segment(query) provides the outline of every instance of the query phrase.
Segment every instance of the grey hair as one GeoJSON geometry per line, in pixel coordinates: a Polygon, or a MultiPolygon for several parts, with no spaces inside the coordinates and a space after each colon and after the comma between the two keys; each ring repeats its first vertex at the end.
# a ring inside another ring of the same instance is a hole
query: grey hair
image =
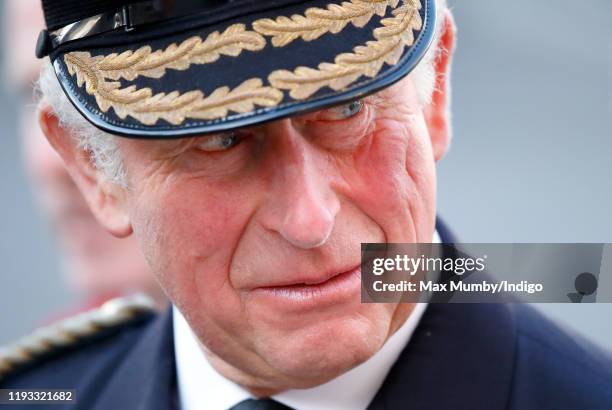
{"type": "MultiPolygon", "coordinates": [[[[76,109],[70,102],[60,86],[51,63],[48,59],[43,65],[37,86],[39,101],[50,105],[63,128],[67,130],[77,141],[79,147],[89,153],[92,163],[108,181],[123,187],[127,187],[127,178],[116,136],[103,131],[89,123],[76,109]]],[[[435,88],[436,80],[435,62],[441,52],[445,52],[438,47],[439,39],[443,30],[443,24],[438,24],[432,46],[411,74],[414,81],[419,102],[424,106],[430,103],[435,88]]],[[[438,21],[442,22],[447,8],[447,0],[436,0],[437,6],[438,21]]]]}
{"type": "Polygon", "coordinates": [[[444,16],[448,8],[447,4],[447,0],[436,0],[437,12],[437,19],[438,23],[432,44],[428,51],[419,63],[411,73],[414,82],[416,86],[416,91],[419,103],[423,106],[430,105],[435,88],[437,77],[436,72],[435,63],[442,53],[448,52],[448,50],[442,49],[439,45],[440,38],[444,30],[444,16]]]}
{"type": "Polygon", "coordinates": [[[37,85],[37,92],[40,103],[50,105],[58,119],[60,124],[77,142],[79,147],[88,153],[93,164],[109,182],[125,187],[128,185],[124,166],[115,136],[105,132],[89,123],[76,109],[69,100],[61,88],[51,63],[47,60],[43,65],[37,85]]]}

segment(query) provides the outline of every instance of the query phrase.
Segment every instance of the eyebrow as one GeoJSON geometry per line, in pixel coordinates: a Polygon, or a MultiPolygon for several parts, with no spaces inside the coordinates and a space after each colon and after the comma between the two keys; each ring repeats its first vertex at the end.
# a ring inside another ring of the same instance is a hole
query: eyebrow
{"type": "Polygon", "coordinates": [[[168,140],[162,140],[152,141],[154,144],[153,151],[154,149],[154,154],[153,158],[157,160],[167,159],[176,157],[189,149],[195,143],[196,139],[206,136],[205,134],[200,136],[188,137],[184,138],[168,140]]]}

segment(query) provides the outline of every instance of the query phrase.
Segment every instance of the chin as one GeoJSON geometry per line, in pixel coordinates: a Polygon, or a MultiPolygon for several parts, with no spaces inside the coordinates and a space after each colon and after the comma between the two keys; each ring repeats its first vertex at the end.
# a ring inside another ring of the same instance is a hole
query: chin
{"type": "Polygon", "coordinates": [[[389,330],[390,321],[386,318],[379,318],[369,317],[362,314],[356,314],[342,318],[335,318],[308,325],[301,328],[280,333],[271,338],[261,338],[269,342],[259,347],[260,355],[265,358],[266,362],[283,375],[286,380],[290,380],[288,388],[308,388],[327,382],[364,362],[378,352],[386,340],[389,330]]]}

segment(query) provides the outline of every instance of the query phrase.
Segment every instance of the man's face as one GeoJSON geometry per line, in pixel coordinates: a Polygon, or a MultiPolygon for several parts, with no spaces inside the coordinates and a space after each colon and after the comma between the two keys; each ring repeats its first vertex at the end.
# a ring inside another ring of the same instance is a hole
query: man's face
{"type": "Polygon", "coordinates": [[[248,385],[265,380],[261,387],[307,387],[322,383],[368,359],[403,322],[413,307],[403,304],[360,304],[360,243],[365,242],[431,242],[435,211],[435,170],[431,142],[411,80],[405,80],[357,104],[345,105],[218,136],[172,141],[120,140],[120,147],[129,177],[125,203],[134,230],[162,286],[187,319],[208,352],[213,365],[224,374],[240,374],[238,382],[248,385]]]}

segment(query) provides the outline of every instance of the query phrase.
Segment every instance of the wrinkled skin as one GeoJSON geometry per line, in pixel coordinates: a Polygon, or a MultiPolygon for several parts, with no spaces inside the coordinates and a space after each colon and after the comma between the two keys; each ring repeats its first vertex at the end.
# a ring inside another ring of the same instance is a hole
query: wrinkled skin
{"type": "MultiPolygon", "coordinates": [[[[420,107],[411,77],[361,101],[360,111],[350,104],[240,130],[233,136],[203,137],[171,141],[119,140],[127,172],[129,189],[125,190],[106,184],[65,134],[50,111],[42,109],[41,122],[47,136],[65,160],[95,214],[106,227],[120,237],[135,234],[159,282],[190,324],[211,363],[219,372],[261,396],[291,388],[305,388],[324,383],[370,358],[410,315],[413,304],[361,304],[358,285],[335,293],[305,286],[359,266],[361,242],[431,242],[435,220],[435,161],[442,157],[448,145],[446,83],[450,53],[446,53],[437,61],[438,83],[432,106],[420,107]],[[302,283],[300,298],[289,297],[282,285],[302,283]],[[281,295],[261,292],[274,286],[284,290],[281,295]]],[[[447,16],[447,29],[441,45],[450,51],[453,44],[452,20],[447,16]]]]}

